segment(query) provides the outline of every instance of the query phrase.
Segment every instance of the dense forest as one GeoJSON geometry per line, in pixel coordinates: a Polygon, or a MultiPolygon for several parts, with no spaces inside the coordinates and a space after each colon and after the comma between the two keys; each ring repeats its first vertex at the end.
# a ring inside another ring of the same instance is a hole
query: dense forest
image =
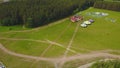
{"type": "MultiPolygon", "coordinates": [[[[106,1],[99,1],[94,4],[94,7],[97,8],[110,10],[116,11],[120,11],[120,2],[114,2],[115,0],[112,2],[106,1]]],[[[117,1],[119,0],[116,0],[117,1]]]]}
{"type": "MultiPolygon", "coordinates": [[[[93,6],[95,1],[99,1],[97,0],[11,0],[13,1],[1,3],[0,6],[0,26],[7,26],[18,25],[22,25],[26,27],[36,27],[51,23],[52,22],[57,20],[68,16],[77,12],[85,9],[91,6],[93,6]]],[[[101,1],[103,0],[99,0],[101,1]]]]}

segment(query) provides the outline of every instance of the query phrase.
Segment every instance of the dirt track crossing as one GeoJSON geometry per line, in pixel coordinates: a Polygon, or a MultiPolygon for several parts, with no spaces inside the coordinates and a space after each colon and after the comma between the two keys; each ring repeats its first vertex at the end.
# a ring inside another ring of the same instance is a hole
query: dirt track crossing
{"type": "Polygon", "coordinates": [[[32,56],[21,54],[16,53],[6,49],[1,43],[0,45],[0,49],[8,54],[15,56],[21,57],[24,58],[32,59],[41,60],[47,61],[51,61],[51,59],[47,58],[42,58],[41,56],[41,58],[34,56],[32,56]]]}
{"type": "MultiPolygon", "coordinates": [[[[67,27],[62,31],[54,41],[60,40],[58,39],[64,34],[66,30],[70,27],[71,23],[69,23],[67,27]]],[[[54,44],[50,44],[43,52],[40,56],[44,56],[44,55],[53,45],[54,44]]],[[[48,41],[50,42],[49,39],[48,41]]],[[[53,43],[53,42],[52,41],[52,43],[53,43]]]]}
{"type": "MultiPolygon", "coordinates": [[[[72,37],[69,42],[66,50],[64,54],[62,59],[64,60],[62,61],[61,60],[59,67],[62,68],[62,67],[65,62],[64,59],[65,60],[70,48],[71,48],[71,46],[75,37],[79,27],[79,23],[77,23],[77,24],[72,37]]],[[[79,54],[79,53],[78,52],[78,54],[79,54]]]]}
{"type": "Polygon", "coordinates": [[[47,58],[34,56],[26,55],[13,52],[7,49],[1,44],[0,45],[0,49],[4,52],[10,55],[12,55],[18,57],[30,59],[37,60],[41,61],[40,60],[46,61],[54,63],[52,64],[57,63],[62,61],[66,62],[78,59],[82,60],[87,59],[95,58],[100,57],[102,57],[109,58],[107,57],[111,58],[115,58],[120,59],[120,55],[115,55],[107,53],[99,52],[95,53],[83,54],[78,55],[69,57],[64,58],[66,59],[59,58],[61,57],[57,58],[47,58]]]}
{"type": "MultiPolygon", "coordinates": [[[[11,38],[0,38],[0,39],[4,40],[8,40],[21,41],[30,41],[37,42],[50,44],[61,47],[62,48],[66,49],[67,48],[63,45],[49,40],[43,40],[45,41],[40,40],[30,39],[23,39],[11,38]]],[[[68,50],[71,52],[76,53],[74,50],[70,49],[68,50]]]]}
{"type": "Polygon", "coordinates": [[[79,23],[77,23],[77,25],[73,34],[72,39],[71,37],[69,44],[68,42],[68,46],[64,54],[64,57],[66,57],[69,51],[69,49],[70,49],[74,39],[79,27],[79,23]]]}
{"type": "MultiPolygon", "coordinates": [[[[40,54],[41,57],[45,55],[44,54],[54,45],[52,44],[57,44],[57,43],[49,41],[50,40],[46,40],[49,42],[50,42],[50,43],[47,48],[43,51],[41,55],[40,54]]],[[[54,41],[60,40],[59,39],[66,31],[70,26],[71,24],[70,22],[67,27],[62,31],[54,41]]],[[[31,66],[31,67],[36,63],[39,61],[37,60],[34,62],[33,63],[31,66]]],[[[74,50],[70,50],[72,52],[76,52],[74,50]]],[[[58,45],[63,47],[63,45],[58,44],[58,45]]]]}
{"type": "MultiPolygon", "coordinates": [[[[43,43],[46,43],[50,45],[50,47],[47,47],[49,48],[45,50],[47,51],[43,52],[44,53],[40,56],[34,56],[22,54],[16,53],[11,51],[4,47],[4,45],[0,44],[0,50],[7,54],[14,56],[28,59],[32,59],[35,60],[36,63],[36,59],[38,61],[42,61],[40,60],[50,62],[54,64],[55,68],[62,68],[62,64],[63,66],[65,62],[66,64],[66,62],[78,59],[83,60],[94,58],[100,57],[109,58],[116,58],[120,59],[120,55],[117,55],[109,54],[109,52],[115,52],[113,51],[118,52],[118,51],[120,52],[119,50],[109,50],[95,51],[85,54],[79,54],[75,51],[71,49],[73,47],[71,46],[73,41],[78,29],[79,24],[78,23],[73,34],[72,38],[71,38],[67,48],[63,45],[56,42],[64,33],[70,26],[69,24],[60,34],[54,41],[48,40],[41,40],[27,39],[22,39],[8,38],[0,38],[0,39],[11,40],[18,40],[31,41],[43,43]],[[66,49],[66,50],[63,57],[49,58],[43,57],[44,55],[52,45],[55,45],[66,49]],[[77,54],[74,56],[67,56],[67,55],[69,51],[75,53],[77,54]]],[[[4,32],[2,33],[6,33],[21,32],[30,32],[35,30],[36,31],[42,28],[43,28],[49,27],[63,22],[59,21],[58,22],[58,23],[49,24],[48,26],[41,27],[41,28],[37,28],[30,30],[16,31],[4,32]]],[[[67,19],[63,19],[62,21],[66,20],[67,19]]]]}

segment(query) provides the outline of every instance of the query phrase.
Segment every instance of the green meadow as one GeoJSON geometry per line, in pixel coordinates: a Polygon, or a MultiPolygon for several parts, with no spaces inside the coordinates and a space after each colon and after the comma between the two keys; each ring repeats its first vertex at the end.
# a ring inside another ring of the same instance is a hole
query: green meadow
{"type": "MultiPolygon", "coordinates": [[[[53,25],[49,26],[47,25],[45,26],[32,29],[24,28],[21,26],[16,26],[6,27],[0,26],[0,43],[4,45],[4,47],[11,51],[22,54],[30,55],[35,56],[41,56],[41,55],[48,47],[48,46],[52,45],[45,53],[43,56],[44,57],[51,57],[49,58],[59,57],[63,56],[71,40],[77,26],[79,24],[79,26],[75,36],[72,42],[70,49],[78,53],[74,53],[70,51],[68,52],[67,56],[70,56],[80,54],[85,54],[96,51],[105,50],[120,50],[120,12],[111,11],[107,10],[92,8],[92,7],[84,11],[78,13],[76,14],[84,16],[84,22],[86,20],[93,19],[95,22],[90,25],[86,28],[82,28],[80,25],[83,21],[77,22],[78,23],[73,23],[67,18],[62,21],[58,21],[53,23],[58,23],[58,24],[53,25]],[[94,17],[86,14],[90,12],[104,12],[109,14],[108,16],[102,17],[94,17]],[[62,47],[54,44],[50,44],[48,41],[48,40],[62,45],[62,47]],[[114,22],[109,21],[111,20],[105,20],[108,19],[113,19],[117,20],[114,22]],[[45,41],[44,43],[39,41],[45,41]],[[61,22],[59,23],[57,22],[61,22]]],[[[29,65],[31,65],[33,60],[28,60],[20,59],[17,57],[5,54],[4,52],[0,51],[0,60],[1,58],[3,62],[8,63],[5,65],[9,67],[7,68],[29,68],[29,65]],[[13,65],[17,63],[19,65],[13,65]],[[24,63],[26,63],[25,67],[24,64],[24,63]]],[[[38,68],[40,67],[39,64],[46,66],[46,62],[45,65],[43,61],[43,63],[37,62],[34,66],[33,68],[38,68]],[[38,67],[35,67],[36,66],[38,67]]],[[[48,66],[49,66],[52,68],[52,64],[51,66],[48,62],[48,66]]],[[[114,54],[116,54],[115,52],[114,54]]],[[[46,68],[45,66],[44,68],[46,68]]]]}

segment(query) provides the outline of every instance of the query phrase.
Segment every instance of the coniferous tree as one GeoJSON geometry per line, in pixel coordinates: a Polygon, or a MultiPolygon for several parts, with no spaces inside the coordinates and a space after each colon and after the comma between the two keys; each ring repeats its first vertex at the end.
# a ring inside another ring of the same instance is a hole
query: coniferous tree
{"type": "Polygon", "coordinates": [[[52,22],[59,19],[66,17],[81,10],[87,9],[88,7],[93,6],[94,2],[99,0],[11,0],[13,1],[2,3],[0,5],[0,25],[8,26],[15,25],[23,25],[27,27],[36,27],[51,23],[52,22]]]}

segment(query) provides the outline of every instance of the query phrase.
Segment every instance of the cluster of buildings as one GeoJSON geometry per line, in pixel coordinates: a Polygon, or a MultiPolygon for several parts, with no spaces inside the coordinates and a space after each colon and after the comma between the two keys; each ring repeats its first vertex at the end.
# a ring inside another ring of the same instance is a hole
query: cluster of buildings
{"type": "MultiPolygon", "coordinates": [[[[77,22],[83,20],[83,16],[80,16],[77,15],[73,16],[70,18],[71,22],[77,22]]],[[[86,27],[94,22],[94,20],[92,19],[87,20],[89,21],[84,21],[84,22],[80,24],[80,26],[85,28],[86,27]]]]}

